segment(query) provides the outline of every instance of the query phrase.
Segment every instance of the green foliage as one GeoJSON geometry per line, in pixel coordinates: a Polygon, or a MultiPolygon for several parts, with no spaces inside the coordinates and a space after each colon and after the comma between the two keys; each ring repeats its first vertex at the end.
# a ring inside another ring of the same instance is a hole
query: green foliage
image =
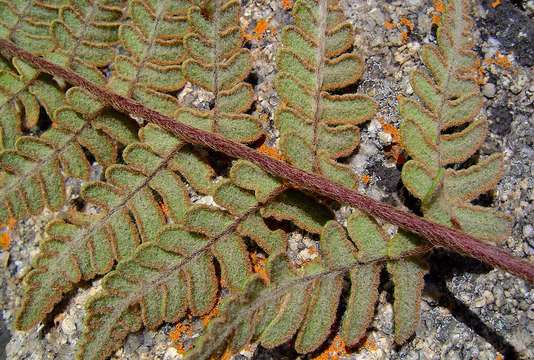
{"type": "Polygon", "coordinates": [[[480,195],[493,189],[503,174],[502,154],[495,154],[465,169],[452,168],[447,166],[464,163],[477,152],[485,139],[487,131],[487,120],[478,116],[483,100],[476,81],[478,58],[471,50],[473,44],[469,36],[473,26],[464,0],[449,1],[438,33],[437,45],[424,45],[420,57],[428,70],[428,74],[420,70],[413,72],[411,80],[412,87],[420,102],[404,98],[399,99],[399,110],[403,119],[400,130],[403,146],[412,159],[405,164],[402,170],[402,182],[414,196],[421,200],[425,216],[441,224],[456,227],[478,238],[490,241],[499,241],[507,238],[510,232],[510,218],[496,211],[469,203],[480,195]],[[456,131],[457,127],[462,127],[462,131],[456,131]]]}
{"type": "Polygon", "coordinates": [[[187,80],[214,94],[213,107],[208,111],[202,111],[190,109],[182,109],[176,112],[175,116],[178,121],[203,130],[219,133],[227,138],[238,142],[251,143],[258,139],[262,133],[258,120],[252,116],[245,114],[251,107],[254,97],[252,86],[242,81],[250,74],[252,66],[251,56],[247,49],[242,48],[241,30],[239,26],[240,10],[240,5],[238,1],[218,1],[213,2],[213,8],[207,10],[208,16],[204,16],[200,7],[193,7],[188,11],[188,16],[191,32],[185,37],[184,42],[190,58],[184,62],[184,72],[187,80]]]}
{"type": "Polygon", "coordinates": [[[350,168],[334,160],[350,155],[359,144],[359,132],[358,125],[372,118],[378,109],[375,102],[364,95],[348,93],[339,95],[333,93],[357,82],[363,74],[364,62],[362,58],[350,50],[353,43],[352,27],[346,20],[337,1],[296,1],[293,10],[294,24],[283,29],[281,40],[282,45],[277,56],[278,75],[274,84],[283,105],[278,108],[275,118],[276,126],[280,132],[280,149],[285,159],[290,163],[303,170],[320,174],[336,182],[351,188],[356,187],[356,179],[353,172],[350,168]]]}
{"type": "Polygon", "coordinates": [[[256,279],[250,279],[244,292],[233,298],[226,299],[222,306],[221,316],[210,325],[203,336],[198,340],[193,351],[189,355],[190,359],[206,359],[224,348],[224,342],[233,351],[238,350],[243,343],[240,330],[245,326],[250,335],[247,341],[257,341],[265,347],[272,348],[282,344],[295,336],[295,349],[302,354],[313,352],[327,339],[336,318],[343,286],[343,273],[348,272],[350,283],[350,291],[340,328],[340,335],[347,346],[355,346],[362,339],[372,319],[378,295],[379,276],[384,264],[394,280],[395,341],[400,344],[412,335],[419,320],[420,300],[426,266],[417,259],[406,256],[418,245],[400,238],[406,235],[400,233],[387,241],[378,224],[362,213],[354,213],[347,221],[348,239],[345,229],[336,221],[329,221],[323,229],[320,240],[322,258],[318,261],[310,262],[299,268],[294,268],[283,254],[272,255],[268,261],[269,285],[258,285],[256,279]],[[394,259],[387,255],[390,247],[395,247],[400,258],[394,259]],[[236,302],[240,303],[239,307],[234,306],[236,302]]]}
{"type": "MultiPolygon", "coordinates": [[[[234,353],[252,341],[271,349],[294,339],[295,350],[302,355],[317,350],[336,330],[348,346],[356,346],[364,336],[375,312],[381,272],[388,272],[393,284],[395,341],[400,345],[413,335],[418,322],[425,264],[419,255],[432,248],[414,235],[400,231],[390,239],[376,221],[357,211],[343,220],[338,205],[289,186],[248,161],[227,159],[202,147],[189,145],[158,127],[112,110],[81,88],[40,73],[19,60],[2,58],[0,65],[0,223],[41,213],[44,208],[62,212],[46,226],[45,237],[24,281],[24,296],[14,326],[27,331],[43,320],[65,296],[81,282],[102,277],[102,289],[88,301],[85,323],[77,354],[78,359],[105,359],[121,346],[126,335],[143,327],[155,329],[164,322],[177,322],[189,314],[200,317],[218,307],[221,314],[212,320],[187,357],[199,359],[222,353],[227,347],[234,353]],[[288,238],[302,233],[317,243],[318,257],[297,267],[287,256],[288,238]],[[82,179],[83,183],[77,209],[66,201],[65,178],[82,179]],[[267,280],[257,275],[250,256],[258,253],[267,258],[267,280]],[[89,177],[93,160],[104,167],[105,180],[89,177]],[[51,127],[39,124],[50,119],[51,127]]],[[[93,82],[189,125],[256,148],[264,134],[258,118],[253,116],[254,92],[247,80],[252,68],[251,52],[243,47],[240,25],[240,1],[234,0],[25,1],[0,1],[0,36],[93,82]],[[188,82],[213,96],[209,108],[197,109],[182,106],[176,95],[188,82]]],[[[500,239],[508,232],[508,223],[502,214],[468,203],[494,186],[503,172],[501,155],[493,155],[466,169],[449,165],[463,163],[479,150],[488,129],[485,119],[476,119],[482,100],[471,74],[476,61],[465,32],[472,26],[462,0],[451,0],[438,33],[438,46],[426,45],[421,54],[430,74],[416,71],[411,83],[421,103],[403,97],[400,101],[402,143],[412,159],[403,167],[402,178],[407,188],[421,201],[425,216],[485,239],[500,239]],[[442,131],[467,125],[464,130],[442,135],[442,131]]],[[[359,125],[375,116],[377,105],[367,96],[348,92],[363,76],[364,61],[353,49],[353,32],[336,0],[297,0],[293,8],[293,24],[282,29],[275,84],[281,102],[273,121],[280,135],[278,147],[286,162],[354,189],[358,182],[352,170],[338,159],[352,155],[359,143],[359,125]]]]}

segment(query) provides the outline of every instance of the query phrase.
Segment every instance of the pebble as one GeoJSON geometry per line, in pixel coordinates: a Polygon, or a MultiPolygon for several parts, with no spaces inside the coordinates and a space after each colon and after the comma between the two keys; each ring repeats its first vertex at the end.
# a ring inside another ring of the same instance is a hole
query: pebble
{"type": "Polygon", "coordinates": [[[76,330],[76,325],[73,317],[72,316],[68,316],[63,320],[61,324],[61,328],[66,335],[72,335],[76,330]]]}
{"type": "Polygon", "coordinates": [[[534,235],[534,227],[532,224],[528,224],[524,226],[522,232],[523,232],[523,236],[526,238],[530,237],[534,235]]]}
{"type": "Polygon", "coordinates": [[[178,353],[177,349],[173,347],[169,347],[165,352],[163,358],[163,360],[174,360],[181,359],[184,357],[178,353]]]}
{"type": "Polygon", "coordinates": [[[495,97],[496,93],[496,87],[494,84],[490,83],[486,83],[483,87],[482,89],[482,93],[485,97],[490,98],[491,98],[495,97]]]}

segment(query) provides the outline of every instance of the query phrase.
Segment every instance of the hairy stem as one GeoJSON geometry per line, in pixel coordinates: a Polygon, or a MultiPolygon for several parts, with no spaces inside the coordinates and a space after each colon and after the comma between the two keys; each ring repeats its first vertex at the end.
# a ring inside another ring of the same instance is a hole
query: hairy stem
{"type": "Polygon", "coordinates": [[[462,253],[509,272],[534,283],[534,265],[524,260],[515,257],[500,248],[493,246],[455,229],[438,224],[370,198],[355,191],[334,183],[320,176],[305,172],[276,159],[260,153],[253,149],[226,139],[219,135],[206,132],[178,122],[171,118],[146,107],[131,99],[123,97],[95,84],[75,73],[35,56],[4,39],[0,39],[0,49],[12,56],[16,56],[42,71],[65,80],[73,85],[82,87],[102,102],[121,112],[135,116],[158,125],[189,143],[203,145],[232,157],[246,159],[256,164],[268,172],[287,181],[290,186],[305,189],[359,209],[372,216],[380,218],[405,230],[420,235],[435,245],[445,247],[453,251],[462,253]]]}

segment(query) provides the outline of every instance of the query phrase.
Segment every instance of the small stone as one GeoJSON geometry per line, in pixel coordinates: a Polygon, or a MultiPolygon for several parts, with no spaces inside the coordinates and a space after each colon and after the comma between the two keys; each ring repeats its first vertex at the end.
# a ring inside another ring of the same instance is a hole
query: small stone
{"type": "Polygon", "coordinates": [[[534,227],[530,224],[528,224],[523,227],[523,236],[526,238],[530,237],[534,235],[534,227]]]}
{"type": "Polygon", "coordinates": [[[474,307],[479,308],[484,307],[486,304],[486,299],[484,297],[480,297],[474,301],[474,307]]]}
{"type": "Polygon", "coordinates": [[[69,316],[64,319],[61,325],[61,328],[64,333],[68,335],[72,335],[76,330],[76,326],[74,320],[72,316],[69,316]]]}
{"type": "Polygon", "coordinates": [[[390,145],[392,140],[392,138],[391,134],[384,132],[380,132],[378,136],[381,143],[385,146],[390,145]]]}
{"type": "Polygon", "coordinates": [[[496,93],[496,88],[494,84],[490,83],[487,83],[483,86],[482,91],[483,95],[488,98],[492,98],[495,97],[496,93]]]}
{"type": "Polygon", "coordinates": [[[181,359],[182,357],[178,352],[176,348],[172,347],[169,347],[165,352],[163,358],[163,360],[170,360],[181,359]]]}
{"type": "Polygon", "coordinates": [[[380,9],[376,8],[373,8],[368,14],[375,22],[376,24],[381,26],[384,24],[385,20],[385,19],[384,15],[380,9]]]}
{"type": "Polygon", "coordinates": [[[483,293],[483,298],[485,299],[485,303],[487,304],[491,304],[495,301],[494,296],[491,291],[485,290],[483,293]]]}

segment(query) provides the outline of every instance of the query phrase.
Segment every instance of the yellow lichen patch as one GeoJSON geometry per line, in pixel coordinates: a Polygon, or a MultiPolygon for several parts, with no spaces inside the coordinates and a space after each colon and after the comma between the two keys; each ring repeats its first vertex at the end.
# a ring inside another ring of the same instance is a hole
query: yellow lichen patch
{"type": "Polygon", "coordinates": [[[504,360],[504,358],[502,354],[498,353],[497,354],[495,360],[504,360]]]}
{"type": "Polygon", "coordinates": [[[258,274],[265,282],[269,282],[269,278],[265,267],[266,260],[264,257],[260,257],[257,253],[253,252],[250,256],[253,269],[253,272],[258,274]]]}
{"type": "Polygon", "coordinates": [[[315,360],[340,360],[342,356],[348,355],[346,349],[345,344],[341,338],[337,335],[332,341],[328,348],[324,350],[321,354],[313,358],[315,360]]]}
{"type": "Polygon", "coordinates": [[[283,160],[283,157],[276,148],[272,147],[269,146],[264,143],[258,149],[259,152],[279,160],[283,160]]]}
{"type": "Polygon", "coordinates": [[[495,8],[501,5],[502,4],[502,0],[495,0],[489,5],[493,8],[495,8]]]}

